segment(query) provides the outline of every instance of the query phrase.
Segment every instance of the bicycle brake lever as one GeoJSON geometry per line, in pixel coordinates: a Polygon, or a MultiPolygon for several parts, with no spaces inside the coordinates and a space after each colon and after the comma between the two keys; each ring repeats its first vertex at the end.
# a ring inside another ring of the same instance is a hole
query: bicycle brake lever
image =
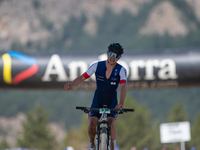
{"type": "Polygon", "coordinates": [[[89,113],[89,108],[86,108],[82,111],[84,111],[84,113],[89,113]]]}
{"type": "Polygon", "coordinates": [[[122,111],[124,110],[120,108],[119,114],[123,114],[124,111],[122,111]]]}
{"type": "Polygon", "coordinates": [[[88,110],[84,110],[84,113],[89,113],[89,111],[88,110]]]}
{"type": "Polygon", "coordinates": [[[119,114],[127,113],[127,111],[123,109],[122,108],[119,112],[119,114]]]}

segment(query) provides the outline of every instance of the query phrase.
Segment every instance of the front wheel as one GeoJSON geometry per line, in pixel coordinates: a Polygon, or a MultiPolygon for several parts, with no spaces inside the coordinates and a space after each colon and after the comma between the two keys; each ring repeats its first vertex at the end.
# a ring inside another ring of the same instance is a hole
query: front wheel
{"type": "Polygon", "coordinates": [[[107,131],[106,127],[104,127],[102,128],[101,139],[101,144],[100,142],[101,149],[99,150],[107,150],[107,135],[106,131],[107,131]]]}

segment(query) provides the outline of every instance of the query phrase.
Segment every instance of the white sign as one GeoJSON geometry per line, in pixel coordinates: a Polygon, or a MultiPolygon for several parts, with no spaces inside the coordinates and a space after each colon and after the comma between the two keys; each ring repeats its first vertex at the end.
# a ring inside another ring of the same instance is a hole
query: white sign
{"type": "Polygon", "coordinates": [[[190,123],[188,122],[177,122],[173,123],[164,123],[160,125],[160,135],[161,143],[170,143],[179,142],[190,141],[191,137],[190,130],[190,123]]]}

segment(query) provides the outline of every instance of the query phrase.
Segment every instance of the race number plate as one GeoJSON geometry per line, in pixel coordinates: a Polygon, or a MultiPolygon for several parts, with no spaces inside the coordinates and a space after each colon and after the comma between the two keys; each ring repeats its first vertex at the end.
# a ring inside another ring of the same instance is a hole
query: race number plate
{"type": "Polygon", "coordinates": [[[100,108],[99,111],[100,114],[107,113],[105,114],[110,114],[110,109],[106,108],[100,108]]]}

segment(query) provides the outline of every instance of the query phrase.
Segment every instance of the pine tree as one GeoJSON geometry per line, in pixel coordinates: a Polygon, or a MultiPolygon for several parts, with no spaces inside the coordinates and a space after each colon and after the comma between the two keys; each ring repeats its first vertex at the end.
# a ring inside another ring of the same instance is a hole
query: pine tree
{"type": "Polygon", "coordinates": [[[191,134],[191,140],[190,145],[191,147],[195,147],[196,149],[200,149],[200,133],[199,135],[200,131],[200,114],[198,114],[195,119],[194,124],[192,127],[191,134]]]}
{"type": "Polygon", "coordinates": [[[49,149],[53,149],[56,145],[56,143],[55,138],[51,132],[49,126],[48,128],[49,118],[49,114],[43,107],[38,104],[37,104],[35,108],[35,110],[31,111],[26,114],[26,121],[24,121],[22,125],[23,129],[23,130],[19,135],[17,139],[17,144],[19,147],[28,148],[32,148],[49,149]]]}
{"type": "Polygon", "coordinates": [[[142,149],[146,147],[150,149],[155,149],[159,147],[159,138],[158,140],[159,134],[158,127],[154,126],[153,126],[150,113],[147,108],[146,106],[136,104],[136,102],[134,102],[134,100],[129,97],[126,98],[124,109],[125,108],[134,108],[135,112],[134,113],[130,112],[126,114],[120,115],[118,117],[115,124],[117,132],[117,145],[121,147],[122,150],[127,150],[134,146],[138,149],[142,149]]]}
{"type": "Polygon", "coordinates": [[[10,147],[5,138],[4,137],[0,143],[0,149],[8,149],[10,147]]]}
{"type": "Polygon", "coordinates": [[[172,108],[168,116],[167,121],[170,122],[177,122],[188,121],[188,117],[183,107],[181,102],[180,101],[176,103],[172,108]]]}

